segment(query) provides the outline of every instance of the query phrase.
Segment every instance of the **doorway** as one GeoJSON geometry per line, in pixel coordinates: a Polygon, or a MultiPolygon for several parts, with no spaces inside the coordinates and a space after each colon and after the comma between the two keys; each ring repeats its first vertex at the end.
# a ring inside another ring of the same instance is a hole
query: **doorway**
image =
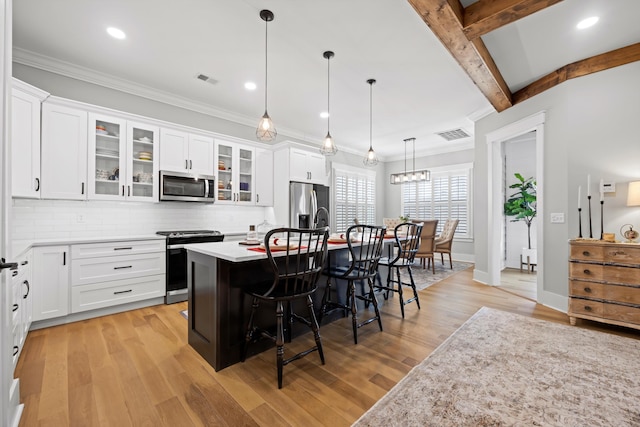
{"type": "MultiPolygon", "coordinates": [[[[536,301],[537,297],[537,257],[536,228],[537,218],[528,211],[523,219],[515,215],[503,215],[502,244],[502,262],[499,287],[511,293],[536,301]]],[[[511,188],[511,186],[525,183],[536,182],[536,130],[502,141],[503,173],[502,198],[503,204],[513,197],[521,195],[519,188],[511,188]]],[[[536,194],[532,189],[526,189],[527,194],[536,194]]],[[[535,209],[537,203],[533,202],[530,206],[535,209]]]]}
{"type": "Polygon", "coordinates": [[[488,235],[487,242],[488,264],[488,284],[496,286],[501,283],[501,275],[504,265],[504,217],[503,213],[504,191],[504,175],[505,167],[504,162],[503,143],[509,140],[531,132],[535,132],[535,175],[537,182],[537,209],[539,217],[536,221],[536,256],[538,261],[536,279],[536,300],[540,302],[543,291],[543,272],[544,268],[543,257],[543,231],[544,221],[540,220],[543,216],[543,191],[544,187],[543,164],[544,130],[545,113],[541,112],[487,134],[488,149],[487,154],[487,178],[489,203],[488,204],[488,235]]]}

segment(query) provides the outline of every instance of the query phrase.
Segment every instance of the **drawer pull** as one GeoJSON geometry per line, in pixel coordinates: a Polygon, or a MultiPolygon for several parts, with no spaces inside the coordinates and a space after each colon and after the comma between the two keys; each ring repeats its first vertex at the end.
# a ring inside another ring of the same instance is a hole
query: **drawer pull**
{"type": "Polygon", "coordinates": [[[590,256],[590,252],[588,251],[584,251],[582,252],[583,256],[590,256]]]}
{"type": "Polygon", "coordinates": [[[19,309],[19,305],[17,304],[13,304],[12,307],[12,311],[14,312],[18,310],[19,309]]]}
{"type": "Polygon", "coordinates": [[[115,250],[113,251],[124,250],[132,250],[132,247],[118,247],[113,249],[115,250]]]}
{"type": "Polygon", "coordinates": [[[627,254],[623,251],[615,251],[611,254],[614,256],[623,256],[627,254]]]}
{"type": "Polygon", "coordinates": [[[130,289],[128,290],[122,291],[118,291],[114,292],[114,295],[128,293],[132,292],[132,290],[130,289]]]}
{"type": "Polygon", "coordinates": [[[585,292],[589,293],[593,292],[592,291],[590,287],[585,287],[584,290],[585,292]]]}
{"type": "Polygon", "coordinates": [[[592,307],[588,306],[586,306],[584,307],[585,311],[592,311],[592,307]]]}
{"type": "Polygon", "coordinates": [[[132,268],[132,266],[130,265],[128,266],[114,267],[114,270],[127,269],[132,268]]]}
{"type": "Polygon", "coordinates": [[[583,273],[586,275],[590,275],[591,274],[590,270],[586,269],[584,271],[583,269],[583,273]]]}
{"type": "Polygon", "coordinates": [[[16,356],[17,355],[19,351],[19,347],[14,345],[13,348],[13,356],[16,356]]]}

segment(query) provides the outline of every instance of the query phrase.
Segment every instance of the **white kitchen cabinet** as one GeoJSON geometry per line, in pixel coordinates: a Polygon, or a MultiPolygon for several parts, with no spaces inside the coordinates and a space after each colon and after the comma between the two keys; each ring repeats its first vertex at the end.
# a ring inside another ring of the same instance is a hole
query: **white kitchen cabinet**
{"type": "Polygon", "coordinates": [[[40,198],[40,177],[41,103],[49,95],[41,90],[13,78],[12,85],[12,118],[11,141],[12,196],[19,198],[40,198]]]}
{"type": "Polygon", "coordinates": [[[290,148],[289,155],[289,166],[290,180],[293,181],[314,183],[327,185],[327,176],[325,164],[325,158],[322,154],[295,148],[290,148]]]}
{"type": "Polygon", "coordinates": [[[70,271],[69,246],[61,245],[59,246],[49,246],[33,248],[32,282],[31,291],[33,295],[33,322],[67,315],[69,311],[69,293],[70,271]]]}
{"type": "Polygon", "coordinates": [[[90,113],[89,118],[89,148],[88,167],[89,199],[149,201],[153,202],[157,200],[157,181],[155,177],[158,170],[157,150],[158,128],[140,123],[130,122],[125,119],[90,113]]]}
{"type": "Polygon", "coordinates": [[[13,368],[15,369],[17,362],[22,350],[32,319],[32,304],[31,281],[31,254],[29,252],[17,260],[18,265],[18,269],[12,271],[12,298],[11,305],[12,309],[11,314],[12,318],[13,344],[12,352],[13,360],[13,368]]]}
{"type": "Polygon", "coordinates": [[[71,312],[75,313],[164,296],[166,292],[166,248],[164,240],[146,240],[71,245],[72,268],[71,289],[71,312]]]}
{"type": "Polygon", "coordinates": [[[164,171],[169,171],[190,173],[202,175],[214,175],[214,140],[210,137],[168,128],[161,128],[160,133],[160,169],[164,171]]]}
{"type": "Polygon", "coordinates": [[[255,191],[256,205],[261,206],[273,206],[274,202],[274,181],[273,174],[274,170],[273,161],[273,151],[268,149],[256,148],[255,153],[256,162],[255,163],[255,191]]]}
{"type": "Polygon", "coordinates": [[[41,155],[43,160],[41,166],[41,198],[82,200],[86,199],[87,191],[86,185],[87,181],[87,112],[82,110],[64,105],[64,101],[50,97],[42,105],[42,130],[41,155]]]}
{"type": "Polygon", "coordinates": [[[216,140],[216,157],[217,161],[216,176],[216,180],[218,188],[218,193],[217,202],[221,203],[242,204],[252,205],[255,204],[255,181],[254,177],[255,165],[255,151],[253,147],[221,140],[216,140]]]}

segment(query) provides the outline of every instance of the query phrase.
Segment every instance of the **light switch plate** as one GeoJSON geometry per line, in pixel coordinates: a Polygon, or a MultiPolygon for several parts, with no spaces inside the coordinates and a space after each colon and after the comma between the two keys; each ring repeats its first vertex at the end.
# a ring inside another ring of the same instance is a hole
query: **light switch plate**
{"type": "Polygon", "coordinates": [[[565,222],[564,213],[551,213],[550,216],[550,222],[553,223],[563,223],[565,222]]]}

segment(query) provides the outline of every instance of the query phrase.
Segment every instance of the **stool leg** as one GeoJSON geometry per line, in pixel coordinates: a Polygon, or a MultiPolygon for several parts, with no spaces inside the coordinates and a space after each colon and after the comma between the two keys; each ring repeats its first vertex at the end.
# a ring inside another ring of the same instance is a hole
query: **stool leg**
{"type": "Polygon", "coordinates": [[[244,346],[242,354],[241,361],[244,362],[248,353],[248,349],[249,345],[253,338],[253,332],[254,315],[259,305],[258,299],[254,297],[253,300],[246,334],[244,346]]]}
{"type": "Polygon", "coordinates": [[[370,294],[372,298],[372,301],[379,326],[380,331],[382,331],[383,330],[381,321],[380,312],[379,312],[377,300],[373,292],[373,284],[370,278],[369,277],[368,281],[370,289],[370,294]]]}
{"type": "Polygon", "coordinates": [[[399,301],[401,310],[403,320],[405,316],[404,311],[404,303],[402,285],[402,280],[399,267],[396,267],[396,273],[398,280],[397,284],[398,286],[399,301]]]}
{"type": "MultiPolygon", "coordinates": [[[[348,288],[352,318],[352,325],[354,337],[354,344],[357,344],[357,331],[358,327],[357,316],[357,310],[355,292],[355,283],[353,280],[349,280],[348,284],[348,288]]],[[[374,303],[374,307],[378,305],[374,303]]],[[[377,307],[376,310],[377,312],[377,307]]]]}
{"type": "Polygon", "coordinates": [[[319,328],[318,323],[315,316],[313,305],[313,301],[310,295],[307,298],[307,304],[310,320],[310,325],[314,335],[314,337],[320,358],[323,365],[325,364],[325,360],[323,350],[321,338],[319,332],[319,328]]]}
{"type": "Polygon", "coordinates": [[[409,265],[408,270],[410,278],[410,284],[413,290],[414,297],[418,307],[419,310],[420,308],[420,304],[418,295],[413,276],[411,267],[409,265]]]}
{"type": "Polygon", "coordinates": [[[286,323],[286,327],[285,325],[282,325],[286,328],[284,330],[285,334],[284,336],[285,342],[290,343],[291,343],[292,338],[292,334],[293,318],[291,307],[291,302],[287,301],[285,309],[286,309],[285,313],[285,317],[284,319],[286,323]]]}
{"type": "Polygon", "coordinates": [[[282,387],[282,383],[284,360],[284,339],[283,322],[284,312],[283,305],[282,301],[278,301],[276,308],[276,318],[277,322],[276,329],[276,336],[277,358],[277,365],[278,387],[280,390],[282,387]]]}

